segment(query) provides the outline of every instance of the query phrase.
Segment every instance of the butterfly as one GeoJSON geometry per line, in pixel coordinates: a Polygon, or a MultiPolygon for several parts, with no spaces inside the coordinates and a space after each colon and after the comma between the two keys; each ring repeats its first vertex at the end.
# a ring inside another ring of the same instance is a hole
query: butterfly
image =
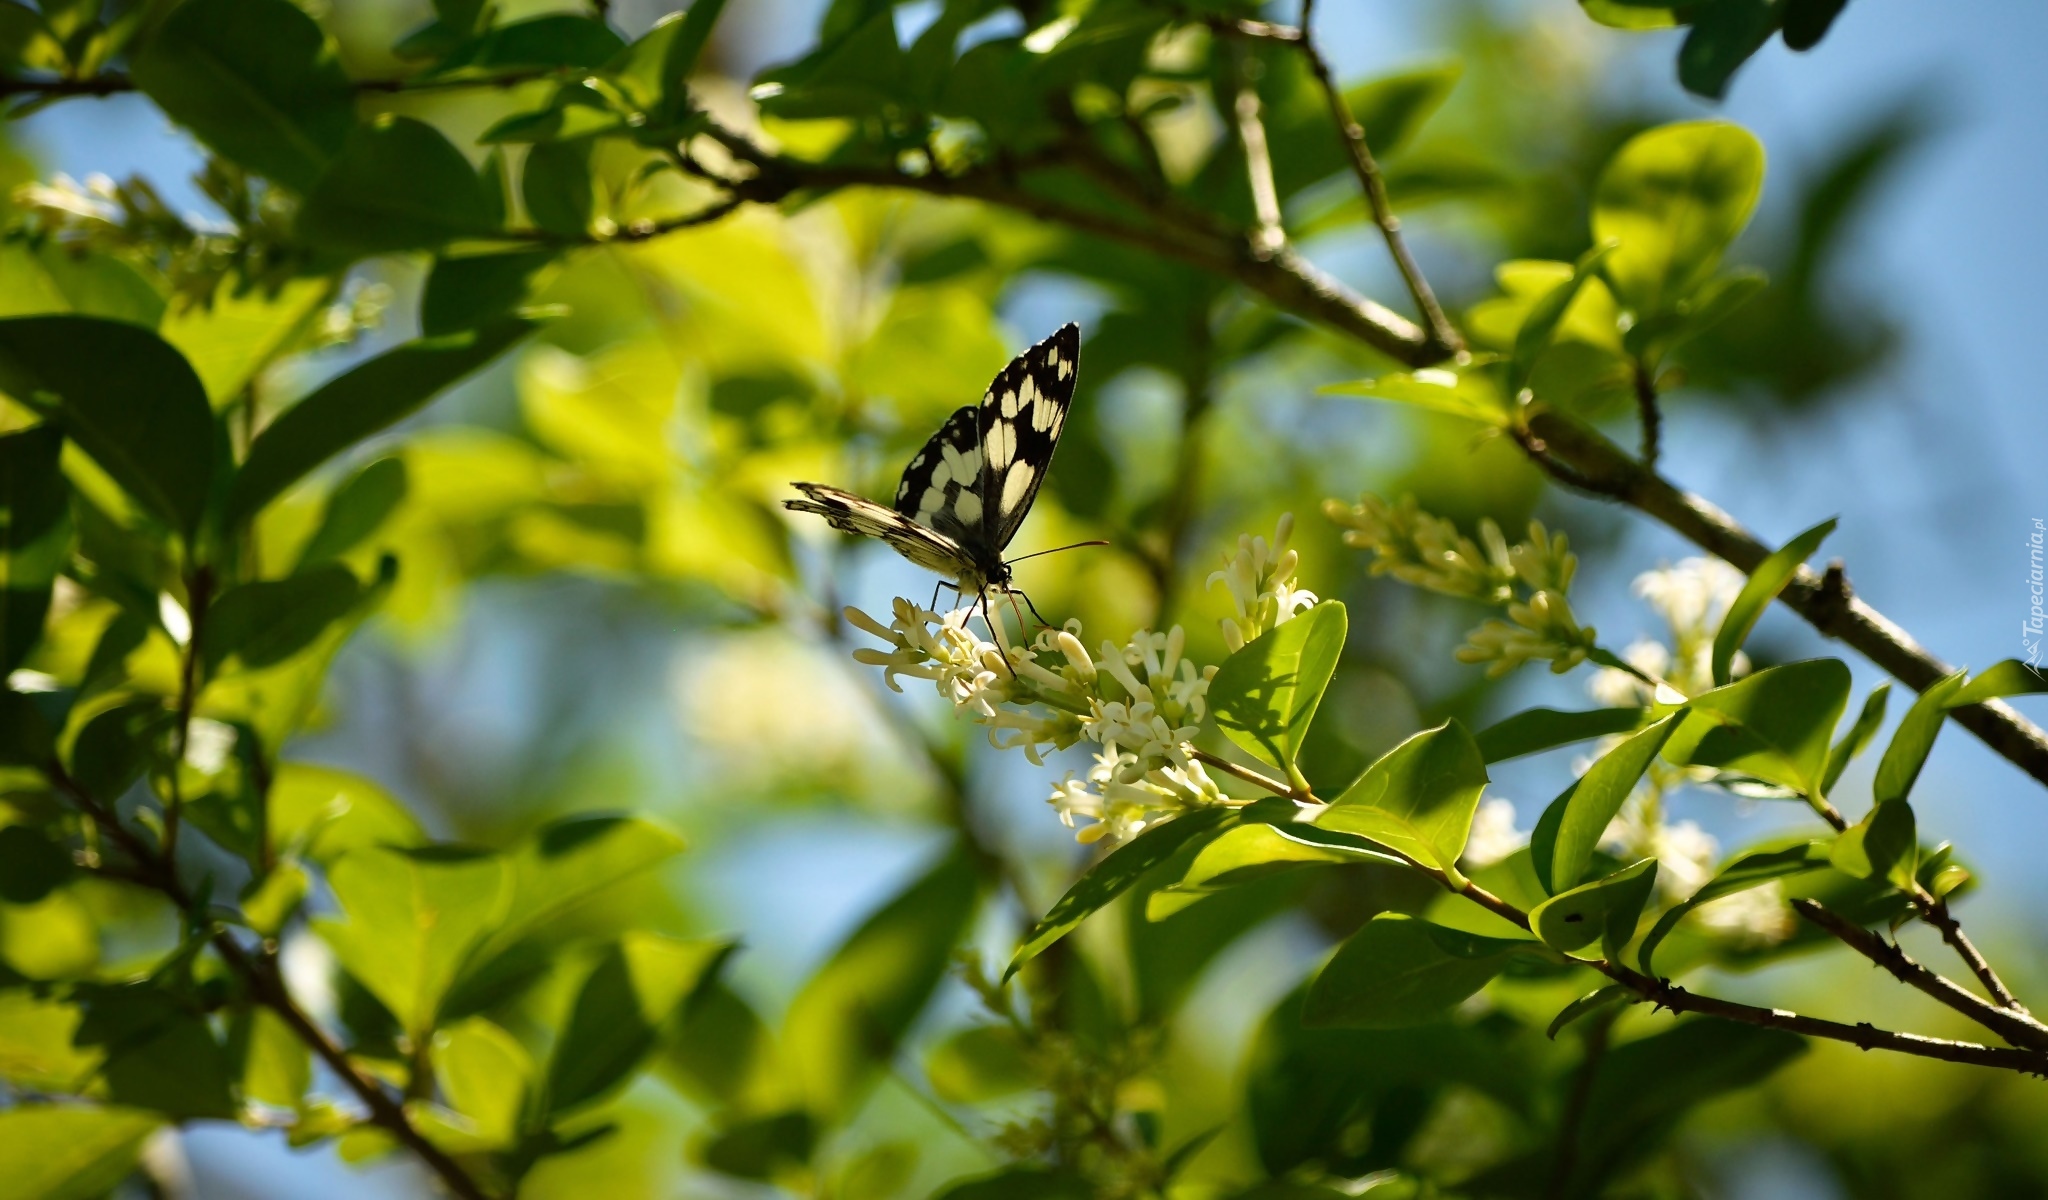
{"type": "Polygon", "coordinates": [[[1071,322],[1011,361],[994,379],[979,404],[959,408],[908,462],[891,507],[821,483],[794,482],[806,499],[784,501],[786,509],[819,515],[839,530],[884,541],[912,563],[948,577],[963,595],[1010,588],[1012,569],[1002,554],[1026,517],[1049,467],[1073,397],[1078,370],[1079,329],[1071,322]]]}

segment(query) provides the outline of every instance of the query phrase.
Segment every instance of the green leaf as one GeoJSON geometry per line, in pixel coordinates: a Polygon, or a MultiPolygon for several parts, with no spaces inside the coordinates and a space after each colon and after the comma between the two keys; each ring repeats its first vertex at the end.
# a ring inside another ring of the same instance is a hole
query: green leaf
{"type": "Polygon", "coordinates": [[[1779,28],[1786,6],[1771,0],[1723,0],[1702,7],[1695,15],[1692,29],[1681,47],[1678,62],[1679,80],[1693,94],[1716,100],[1721,99],[1734,72],[1768,41],[1779,28]]]}
{"type": "Polygon", "coordinates": [[[172,9],[132,58],[134,82],[169,116],[222,156],[303,194],[342,148],[355,121],[354,93],[332,42],[305,11],[286,0],[190,0],[172,9]]]}
{"type": "Polygon", "coordinates": [[[1530,309],[1516,335],[1507,371],[1507,394],[1518,397],[1528,380],[1537,359],[1550,347],[1564,316],[1586,281],[1597,276],[1601,265],[1615,249],[1614,242],[1603,242],[1583,254],[1574,265],[1570,276],[1544,293],[1530,309]]]}
{"type": "Polygon", "coordinates": [[[239,525],[319,465],[348,447],[412,414],[445,388],[492,360],[536,327],[530,322],[510,318],[473,331],[409,342],[357,366],[318,388],[268,426],[256,439],[229,493],[226,516],[230,525],[239,525]]]}
{"type": "Polygon", "coordinates": [[[1040,1082],[1016,1029],[1006,1025],[977,1025],[959,1031],[938,1044],[925,1059],[925,1073],[936,1096],[950,1104],[973,1104],[1004,1097],[1036,1087],[1040,1082]]]}
{"type": "Polygon", "coordinates": [[[1883,722],[1890,692],[1890,682],[1886,681],[1873,688],[1851,729],[1831,749],[1822,781],[1822,794],[1831,794],[1848,764],[1863,752],[1883,722]]]}
{"type": "Polygon", "coordinates": [[[1352,395],[1398,403],[1502,427],[1509,423],[1509,406],[1494,372],[1484,369],[1491,356],[1479,355],[1462,369],[1426,368],[1410,372],[1390,372],[1374,378],[1327,385],[1318,390],[1325,394],[1352,395]]]}
{"type": "Polygon", "coordinates": [[[1653,956],[1656,949],[1692,910],[1711,901],[1760,886],[1771,881],[1819,869],[1828,865],[1831,840],[1821,839],[1755,849],[1736,856],[1723,865],[1716,875],[1684,902],[1666,911],[1644,938],[1636,954],[1643,973],[1656,977],[1653,956]]]}
{"type": "Polygon", "coordinates": [[[1540,708],[1526,710],[1509,717],[1477,733],[1475,739],[1485,763],[1491,764],[1566,745],[1639,729],[1649,710],[1635,707],[1617,707],[1582,711],[1565,711],[1540,708]]]}
{"type": "Polygon", "coordinates": [[[1455,720],[1409,737],[1372,765],[1356,785],[1314,820],[1321,828],[1359,835],[1455,875],[1457,860],[1463,852],[1480,796],[1489,779],[1477,743],[1460,723],[1455,720]]]}
{"type": "Polygon", "coordinates": [[[1731,680],[1730,671],[1734,658],[1762,614],[1836,526],[1837,519],[1831,518],[1798,535],[1768,557],[1752,572],[1737,596],[1731,603],[1713,642],[1711,664],[1715,686],[1726,686],[1731,680]]]}
{"type": "Polygon", "coordinates": [[[1671,309],[1711,277],[1726,249],[1749,220],[1761,188],[1764,170],[1764,151],[1755,137],[1737,126],[1716,120],[1671,124],[1646,131],[1629,140],[1608,163],[1597,184],[1591,220],[1593,240],[1619,242],[1603,267],[1621,302],[1642,318],[1671,309]]]}
{"type": "Polygon", "coordinates": [[[521,195],[529,217],[539,229],[568,238],[586,237],[595,209],[596,200],[590,164],[591,148],[590,141],[555,141],[538,144],[528,154],[521,175],[521,195]]]}
{"type": "Polygon", "coordinates": [[[1905,799],[1909,794],[1930,752],[1956,696],[1964,689],[1964,672],[1957,672],[1933,683],[1917,697],[1895,730],[1878,766],[1873,786],[1873,799],[1876,804],[1905,799]]]}
{"type": "Polygon", "coordinates": [[[253,1006],[237,1015],[231,1025],[231,1052],[240,1064],[238,1075],[243,1099],[282,1109],[297,1109],[305,1104],[312,1077],[311,1054],[305,1042],[277,1015],[269,1009],[253,1006]]]}
{"type": "Polygon", "coordinates": [[[661,128],[680,118],[691,106],[686,82],[693,71],[727,0],[693,0],[686,12],[667,14],[607,66],[607,74],[629,98],[653,119],[650,124],[661,128]]]}
{"type": "Polygon", "coordinates": [[[1135,884],[1138,879],[1188,846],[1206,842],[1234,824],[1235,815],[1226,808],[1200,809],[1146,828],[1135,838],[1110,853],[1081,876],[1028,933],[1005,970],[1005,981],[1033,958],[1135,884]]]}
{"type": "Polygon", "coordinates": [[[115,1190],[133,1169],[144,1140],[165,1123],[160,1116],[130,1109],[71,1105],[25,1104],[0,1113],[0,1180],[6,1181],[6,1195],[12,1200],[91,1200],[115,1190]]]}
{"type": "Polygon", "coordinates": [[[951,1183],[935,1196],[933,1200],[1090,1200],[1098,1194],[1083,1177],[1067,1168],[1025,1164],[1006,1167],[989,1174],[951,1183]]]}
{"type": "Polygon", "coordinates": [[[41,830],[27,825],[0,826],[0,900],[17,905],[36,904],[73,876],[75,867],[70,851],[41,830]]]}
{"type": "Polygon", "coordinates": [[[732,942],[709,939],[679,941],[644,932],[631,932],[606,952],[583,984],[549,1064],[548,1109],[551,1117],[600,1101],[622,1087],[652,1051],[685,1004],[733,949],[732,942]]]}
{"type": "Polygon", "coordinates": [[[1191,856],[1177,881],[1148,895],[1145,912],[1148,920],[1159,921],[1207,895],[1305,865],[1347,861],[1349,855],[1288,838],[1272,825],[1253,822],[1238,825],[1203,845],[1191,856]]]}
{"type": "Polygon", "coordinates": [[[303,574],[323,563],[341,557],[372,536],[407,495],[408,483],[405,461],[398,456],[374,460],[343,482],[330,496],[318,526],[301,551],[294,573],[303,574]]]}
{"type": "Polygon", "coordinates": [[[1687,706],[1693,715],[1665,751],[1666,760],[1751,775],[1809,796],[1821,794],[1832,733],[1847,704],[1851,683],[1850,670],[1837,659],[1816,659],[1767,668],[1738,682],[1694,696],[1687,706]]]}
{"type": "Polygon", "coordinates": [[[1855,878],[1890,882],[1904,890],[1910,890],[1918,868],[1917,822],[1910,806],[1903,798],[1891,798],[1878,802],[1863,819],[1837,836],[1829,852],[1829,861],[1840,871],[1855,878]]]}
{"type": "Polygon", "coordinates": [[[1578,998],[1571,1002],[1555,1016],[1546,1029],[1546,1037],[1554,1040],[1559,1032],[1571,1024],[1585,1017],[1618,1004],[1640,1002],[1640,997],[1630,988],[1621,984],[1610,984],[1578,998]]]}
{"type": "Polygon", "coordinates": [[[1342,652],[1348,627],[1342,603],[1326,602],[1314,606],[1242,647],[1223,662],[1211,682],[1207,695],[1209,709],[1219,727],[1238,745],[1296,776],[1295,760],[1342,652]]]}
{"type": "Polygon", "coordinates": [[[375,782],[341,769],[297,762],[285,762],[277,765],[268,798],[268,821],[272,845],[280,849],[295,848],[295,852],[316,863],[328,865],[352,851],[376,846],[411,847],[425,844],[426,836],[406,808],[375,782]]]}
{"type": "Polygon", "coordinates": [[[1577,951],[1597,940],[1601,941],[1609,958],[1616,958],[1633,935],[1640,915],[1654,888],[1658,867],[1657,859],[1648,857],[1600,879],[1560,893],[1540,904],[1529,914],[1531,926],[1543,943],[1563,952],[1577,951]]]}
{"type": "Polygon", "coordinates": [[[364,255],[432,249],[461,238],[481,236],[495,231],[495,206],[468,160],[436,128],[415,119],[387,115],[368,125],[356,126],[338,155],[308,191],[298,219],[297,232],[310,243],[355,255],[364,255]]]}
{"type": "Polygon", "coordinates": [[[119,1104],[151,1109],[174,1117],[229,1118],[236,1114],[231,1092],[233,1065],[193,997],[182,996],[146,982],[116,985],[80,985],[77,990],[85,1014],[73,1038],[77,1047],[102,1047],[106,1056],[100,1071],[108,1099],[119,1104]]]}
{"type": "Polygon", "coordinates": [[[1546,892],[1554,896],[1577,886],[1583,880],[1594,851],[1608,825],[1683,718],[1682,710],[1651,724],[1596,760],[1583,776],[1554,801],[1540,819],[1531,841],[1532,865],[1546,892]]]}
{"type": "Polygon", "coordinates": [[[1835,19],[1846,6],[1847,0],[1788,0],[1784,12],[1782,38],[1787,47],[1797,53],[1813,48],[1823,38],[1835,19]]]}
{"type": "Polygon", "coordinates": [[[295,913],[309,891],[310,878],[304,868],[295,860],[288,859],[279,863],[262,878],[252,881],[242,894],[243,915],[252,929],[266,936],[276,936],[295,913]]]}
{"type": "Polygon", "coordinates": [[[431,73],[435,78],[464,72],[484,73],[509,69],[570,67],[590,69],[601,67],[624,49],[625,42],[601,20],[569,13],[555,13],[496,26],[447,54],[431,73]]]}
{"type": "Polygon", "coordinates": [[[702,1151],[704,1164],[721,1173],[743,1179],[767,1180],[810,1163],[820,1132],[817,1121],[807,1112],[784,1112],[738,1121],[718,1134],[702,1151]]]}
{"type": "Polygon", "coordinates": [[[374,848],[357,850],[341,858],[328,872],[330,885],[348,920],[315,922],[344,968],[388,1009],[409,1036],[422,1040],[433,1030],[442,1001],[472,949],[502,921],[511,897],[508,865],[497,856],[442,847],[409,850],[374,848]]]}
{"type": "Polygon", "coordinates": [[[2048,680],[2038,670],[2018,660],[2007,658],[1973,677],[1947,702],[1950,709],[2015,695],[2048,693],[2048,680]]]}
{"type": "Polygon", "coordinates": [[[1559,1196],[1588,1197],[1606,1194],[1605,1180],[1658,1149],[1664,1134],[1686,1114],[1710,1099],[1760,1082],[1804,1051],[1805,1043],[1797,1034],[1708,1018],[1690,1018],[1666,1030],[1610,1049],[1593,1080],[1582,1116],[1570,1174],[1559,1196]]]}
{"type": "Polygon", "coordinates": [[[276,665],[312,645],[329,625],[347,615],[362,597],[362,589],[354,573],[345,566],[331,563],[281,580],[257,581],[228,589],[210,609],[199,646],[210,673],[233,658],[252,669],[276,665]]]}
{"type": "Polygon", "coordinates": [[[492,940],[494,949],[598,894],[604,889],[665,862],[686,849],[685,840],[673,830],[651,818],[617,813],[584,813],[559,819],[541,828],[521,845],[513,860],[514,894],[500,935],[492,940]]]}
{"type": "Polygon", "coordinates": [[[848,1115],[876,1073],[893,1060],[897,1047],[946,973],[953,950],[972,923],[980,884],[973,862],[956,849],[862,924],[806,983],[792,1003],[785,1024],[784,1043],[799,1086],[811,1112],[825,1119],[848,1115]]]}
{"type": "Polygon", "coordinates": [[[456,333],[492,322],[514,312],[526,298],[535,276],[557,260],[553,250],[522,250],[509,252],[437,259],[428,277],[421,305],[421,329],[429,337],[456,333]]]}
{"type": "Polygon", "coordinates": [[[212,485],[215,445],[213,419],[204,388],[188,363],[155,333],[128,323],[89,317],[54,315],[0,320],[0,390],[52,417],[123,489],[188,538],[197,529],[212,485]]]}
{"type": "Polygon", "coordinates": [[[58,466],[64,437],[55,425],[47,424],[0,436],[0,679],[20,666],[43,633],[55,579],[62,568],[71,544],[71,515],[68,486],[58,466]]]}
{"type": "Polygon", "coordinates": [[[432,1063],[448,1105],[468,1119],[481,1143],[498,1149],[516,1146],[536,1071],[532,1057],[521,1043],[503,1028],[481,1017],[471,1017],[435,1034],[432,1063]]]}
{"type": "Polygon", "coordinates": [[[1442,1017],[1505,969],[1513,955],[1528,952],[1529,943],[1482,937],[1393,913],[1383,913],[1370,921],[1342,945],[1311,983],[1301,1011],[1305,1027],[1385,1029],[1425,1023],[1442,1017]]]}

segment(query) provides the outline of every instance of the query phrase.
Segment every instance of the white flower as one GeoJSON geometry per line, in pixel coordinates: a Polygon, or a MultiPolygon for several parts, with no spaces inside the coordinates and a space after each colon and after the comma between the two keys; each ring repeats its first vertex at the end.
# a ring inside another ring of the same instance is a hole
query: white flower
{"type": "Polygon", "coordinates": [[[1284,623],[1318,600],[1314,594],[1291,586],[1299,562],[1299,554],[1287,546],[1293,527],[1292,513],[1282,513],[1271,544],[1263,537],[1240,535],[1236,552],[1226,555],[1223,569],[1211,573],[1206,584],[1212,588],[1219,582],[1225,583],[1235,614],[1220,623],[1226,644],[1233,653],[1268,629],[1284,623]]]}
{"type": "Polygon", "coordinates": [[[224,768],[237,742],[237,734],[234,727],[215,720],[194,717],[187,727],[184,759],[186,763],[204,775],[215,775],[224,768]]]}
{"type": "Polygon", "coordinates": [[[1487,799],[1481,804],[1475,815],[1468,840],[1462,857],[1469,868],[1480,869],[1506,859],[1528,843],[1530,834],[1516,829],[1516,811],[1512,801],[1496,797],[1487,799]]]}
{"type": "Polygon", "coordinates": [[[1694,557],[1641,574],[1634,582],[1634,590],[1664,617],[1681,641],[1703,634],[1710,640],[1746,579],[1742,572],[1719,559],[1694,557]]]}
{"type": "Polygon", "coordinates": [[[1778,944],[1788,939],[1796,932],[1797,922],[1787,902],[1781,882],[1773,880],[1753,889],[1731,894],[1703,904],[1695,911],[1694,918],[1720,939],[1744,949],[1753,949],[1778,944]]]}

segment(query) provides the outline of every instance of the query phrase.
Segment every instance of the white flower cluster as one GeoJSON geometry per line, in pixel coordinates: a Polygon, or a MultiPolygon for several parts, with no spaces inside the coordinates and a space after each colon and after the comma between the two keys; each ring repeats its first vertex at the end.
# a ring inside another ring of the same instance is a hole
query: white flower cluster
{"type": "MultiPolygon", "coordinates": [[[[1671,646],[1650,638],[1638,639],[1620,653],[1623,659],[1652,677],[1661,679],[1686,697],[1712,688],[1712,644],[1730,606],[1746,581],[1743,573],[1719,559],[1694,557],[1638,575],[1632,589],[1665,619],[1671,635],[1671,646]]],[[[1650,703],[1651,687],[1629,673],[1609,668],[1597,673],[1591,686],[1593,696],[1603,703],[1618,706],[1650,703]]],[[[1730,668],[1736,678],[1748,673],[1750,661],[1739,651],[1730,668]]]]}
{"type": "Polygon", "coordinates": [[[1213,588],[1218,581],[1225,583],[1234,607],[1234,616],[1223,620],[1221,626],[1226,645],[1234,653],[1266,630],[1286,622],[1297,612],[1313,605],[1318,599],[1313,593],[1293,587],[1293,577],[1299,565],[1299,554],[1288,547],[1294,523],[1291,512],[1281,515],[1271,544],[1262,536],[1240,535],[1236,552],[1226,554],[1224,568],[1210,574],[1206,584],[1213,588]]]}
{"type": "Polygon", "coordinates": [[[1087,817],[1076,838],[1084,843],[1129,837],[1165,815],[1224,801],[1224,795],[1189,752],[1206,712],[1205,694],[1216,667],[1199,667],[1184,656],[1185,635],[1179,625],[1164,633],[1138,631],[1121,648],[1105,640],[1095,656],[1080,641],[1080,622],[1042,631],[1029,647],[1000,645],[980,638],[969,625],[972,606],[941,615],[898,597],[889,626],[854,608],[844,610],[847,621],[890,645],[854,651],[856,660],[884,668],[887,685],[898,691],[897,676],[929,679],[956,710],[986,727],[992,746],[1022,749],[1034,764],[1043,765],[1042,751],[1090,741],[1102,746],[1085,780],[1069,775],[1048,798],[1067,827],[1087,817]]]}

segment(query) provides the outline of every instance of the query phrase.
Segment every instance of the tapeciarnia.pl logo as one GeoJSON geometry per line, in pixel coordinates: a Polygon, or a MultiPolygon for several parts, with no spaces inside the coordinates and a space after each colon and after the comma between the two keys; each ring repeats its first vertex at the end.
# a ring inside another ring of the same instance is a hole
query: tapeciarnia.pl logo
{"type": "Polygon", "coordinates": [[[2042,656],[2044,623],[2048,623],[2048,613],[2044,613],[2044,534],[2048,534],[2048,527],[2041,518],[2035,518],[2028,543],[2030,564],[2028,583],[2031,603],[2028,618],[2023,622],[2022,637],[2025,664],[2039,678],[2042,672],[2042,656]]]}

